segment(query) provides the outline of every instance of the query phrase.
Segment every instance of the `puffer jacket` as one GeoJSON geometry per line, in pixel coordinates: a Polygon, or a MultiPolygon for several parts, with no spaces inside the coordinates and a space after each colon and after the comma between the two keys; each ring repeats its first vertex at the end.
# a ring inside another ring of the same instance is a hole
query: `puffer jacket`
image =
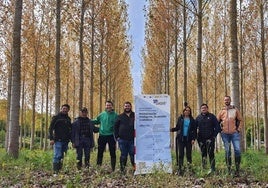
{"type": "Polygon", "coordinates": [[[236,132],[240,132],[243,124],[243,119],[240,112],[239,111],[235,106],[231,105],[227,107],[223,107],[221,111],[218,113],[217,118],[217,119],[220,123],[221,124],[222,132],[228,134],[232,134],[236,132]]]}
{"type": "Polygon", "coordinates": [[[195,120],[196,120],[196,124],[198,132],[197,136],[198,138],[198,140],[215,139],[217,135],[221,130],[220,126],[215,115],[209,112],[204,114],[199,114],[195,120]]]}

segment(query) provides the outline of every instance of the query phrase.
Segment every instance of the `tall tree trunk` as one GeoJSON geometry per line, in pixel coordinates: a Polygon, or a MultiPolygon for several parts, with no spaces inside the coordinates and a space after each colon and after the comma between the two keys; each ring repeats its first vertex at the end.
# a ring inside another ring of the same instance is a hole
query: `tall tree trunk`
{"type": "Polygon", "coordinates": [[[184,78],[183,93],[183,101],[186,102],[188,101],[187,86],[187,40],[186,36],[187,32],[187,23],[186,6],[186,0],[183,0],[183,74],[184,78]]]}
{"type": "Polygon", "coordinates": [[[24,123],[24,119],[25,103],[24,105],[25,101],[25,82],[26,82],[25,78],[25,74],[24,73],[22,80],[22,90],[21,94],[22,92],[21,105],[20,120],[21,124],[20,129],[20,131],[19,148],[23,148],[21,147],[26,145],[23,145],[23,139],[22,139],[24,136],[24,128],[26,125],[24,123]]]}
{"type": "Polygon", "coordinates": [[[80,85],[79,94],[79,108],[82,108],[83,104],[83,98],[84,80],[84,57],[83,46],[84,28],[84,22],[85,6],[85,2],[86,1],[82,0],[81,11],[81,16],[80,20],[81,24],[80,25],[80,37],[79,41],[80,57],[80,78],[79,87],[80,85]]]}
{"type": "Polygon", "coordinates": [[[198,0],[198,11],[197,15],[198,21],[198,30],[197,47],[197,83],[197,112],[199,111],[199,107],[200,107],[203,101],[202,81],[202,19],[203,15],[202,8],[202,0],[198,0]]]}
{"type": "MultiPolygon", "coordinates": [[[[217,61],[217,46],[215,45],[213,45],[213,51],[214,55],[213,56],[213,64],[214,68],[213,73],[214,79],[215,77],[213,84],[214,89],[213,94],[213,108],[212,113],[216,114],[217,110],[217,89],[218,91],[217,83],[219,82],[217,78],[217,70],[218,66],[217,61]]],[[[218,30],[217,17],[218,16],[214,15],[214,20],[213,18],[214,26],[214,44],[217,40],[217,32],[218,30]]],[[[215,149],[217,153],[219,149],[220,147],[221,149],[221,141],[219,141],[220,134],[218,134],[215,144],[215,149]]],[[[215,6],[214,12],[218,12],[217,11],[215,6]]]]}
{"type": "MultiPolygon", "coordinates": [[[[35,120],[36,114],[35,108],[36,104],[36,98],[37,82],[37,50],[35,50],[35,54],[34,71],[33,85],[32,102],[32,120],[31,133],[30,146],[30,150],[32,150],[34,146],[35,134],[35,122],[36,124],[35,120]]],[[[35,48],[37,48],[36,46],[35,48]]]]}
{"type": "MultiPolygon", "coordinates": [[[[48,140],[47,142],[48,135],[48,131],[49,115],[49,100],[50,82],[50,63],[52,58],[51,45],[51,27],[49,27],[48,35],[49,33],[48,40],[49,51],[48,56],[48,61],[46,75],[47,77],[45,83],[46,81],[46,92],[45,90],[46,96],[45,119],[45,132],[44,134],[45,140],[43,149],[46,150],[48,145],[48,140]]],[[[50,24],[51,26],[52,19],[50,19],[50,24]]]]}
{"type": "Polygon", "coordinates": [[[10,111],[11,97],[11,93],[12,77],[12,64],[9,64],[8,82],[8,92],[7,101],[7,105],[6,112],[7,110],[6,117],[7,117],[6,120],[7,124],[6,122],[6,129],[5,144],[5,148],[7,152],[9,140],[9,129],[10,115],[10,111]]]}
{"type": "MultiPolygon", "coordinates": [[[[228,93],[227,84],[228,86],[227,81],[227,48],[226,44],[227,40],[226,37],[227,39],[226,35],[227,37],[226,28],[226,24],[224,24],[223,29],[223,40],[224,56],[224,93],[225,97],[226,95],[230,95],[228,93]]],[[[226,17],[227,8],[225,7],[227,7],[226,4],[228,2],[224,1],[224,17],[226,17]]]]}
{"type": "MultiPolygon", "coordinates": [[[[27,138],[26,140],[29,130],[28,132],[28,127],[26,125],[26,118],[23,118],[23,122],[20,123],[23,125],[24,125],[23,128],[23,139],[24,137],[23,142],[23,148],[27,148],[28,147],[27,143],[28,145],[27,138]]],[[[25,105],[23,109],[25,111],[22,111],[23,116],[26,117],[27,113],[27,106],[25,105]]]]}
{"type": "MultiPolygon", "coordinates": [[[[174,125],[172,125],[172,127],[174,126],[177,119],[178,117],[178,83],[178,27],[178,7],[175,7],[175,15],[176,13],[175,20],[174,38],[175,43],[174,46],[174,98],[175,102],[174,107],[174,114],[172,122],[174,122],[174,125]]],[[[170,143],[174,143],[175,147],[176,145],[175,140],[175,136],[176,135],[172,134],[172,142],[170,143]]]]}
{"type": "Polygon", "coordinates": [[[44,114],[43,116],[44,112],[44,92],[42,92],[41,101],[42,101],[41,104],[41,115],[40,130],[40,149],[42,149],[44,144],[44,114]]]}
{"type": "Polygon", "coordinates": [[[99,69],[99,76],[100,84],[99,89],[100,87],[99,92],[99,112],[103,111],[102,110],[102,106],[103,90],[103,81],[104,83],[103,76],[103,63],[104,57],[103,59],[104,55],[104,22],[102,22],[101,25],[101,45],[100,43],[101,47],[100,46],[101,50],[100,54],[99,69]]]}
{"type": "MultiPolygon", "coordinates": [[[[265,36],[264,17],[264,1],[260,0],[259,3],[259,8],[261,27],[261,59],[263,75],[263,82],[264,96],[263,100],[264,108],[264,118],[263,116],[264,124],[264,135],[265,149],[265,153],[268,154],[268,114],[267,109],[268,111],[267,94],[267,74],[266,70],[267,70],[265,59],[265,36]]],[[[267,32],[266,33],[267,35],[267,32]]]]}
{"type": "MultiPolygon", "coordinates": [[[[33,81],[32,100],[32,119],[31,134],[30,145],[30,149],[33,149],[34,147],[35,136],[36,132],[35,133],[36,119],[36,101],[37,89],[37,85],[38,59],[40,47],[41,37],[41,33],[43,30],[43,25],[44,15],[45,14],[41,13],[40,23],[38,30],[38,33],[36,34],[33,33],[33,35],[35,35],[33,46],[34,54],[34,70],[33,81]]],[[[33,8],[32,11],[32,18],[33,22],[36,22],[35,17],[35,12],[33,8]]],[[[35,7],[35,1],[32,1],[32,7],[35,7]]]]}
{"type": "Polygon", "coordinates": [[[7,153],[11,156],[15,158],[18,158],[19,154],[19,122],[20,100],[20,92],[21,84],[20,86],[21,76],[21,29],[22,13],[22,9],[23,1],[21,0],[16,0],[15,3],[15,14],[14,21],[13,30],[12,59],[12,74],[11,95],[10,116],[9,128],[8,135],[9,133],[8,148],[7,153]]]}
{"type": "Polygon", "coordinates": [[[60,88],[60,84],[61,80],[60,79],[60,55],[61,37],[61,0],[57,0],[56,11],[56,54],[55,71],[56,80],[55,97],[55,113],[59,111],[61,101],[60,96],[61,93],[60,88]]]}
{"type": "MultiPolygon", "coordinates": [[[[259,93],[260,95],[259,90],[258,84],[259,86],[258,79],[259,81],[258,72],[258,65],[256,64],[255,67],[255,90],[256,94],[255,92],[256,98],[256,115],[255,113],[256,121],[256,139],[257,149],[259,152],[260,148],[260,134],[259,117],[259,93]]],[[[256,56],[255,60],[257,63],[257,58],[256,56]]],[[[257,45],[256,43],[255,45],[257,45]]]]}
{"type": "MultiPolygon", "coordinates": [[[[45,109],[46,107],[45,112],[45,132],[44,134],[45,140],[43,149],[46,150],[47,148],[48,143],[47,145],[48,132],[48,123],[49,119],[48,121],[49,116],[48,116],[49,114],[48,109],[49,111],[48,107],[49,103],[49,80],[50,82],[49,76],[47,76],[46,83],[47,87],[46,88],[46,105],[45,109]]],[[[50,69],[48,66],[47,75],[51,74],[50,73],[50,69]]]]}
{"type": "Polygon", "coordinates": [[[95,5],[94,0],[91,1],[92,5],[92,9],[91,22],[92,20],[91,29],[91,57],[90,68],[91,66],[90,73],[90,117],[93,117],[94,113],[94,102],[93,104],[94,96],[94,91],[93,93],[94,87],[94,55],[95,55],[94,52],[95,28],[95,8],[94,10],[95,5]]]}
{"type": "MultiPolygon", "coordinates": [[[[244,108],[243,103],[244,99],[243,90],[244,90],[243,83],[243,73],[244,75],[243,68],[243,35],[242,14],[242,2],[243,0],[238,1],[240,2],[239,17],[240,17],[239,22],[240,29],[239,36],[240,36],[239,53],[240,74],[240,89],[241,93],[240,104],[240,111],[243,117],[244,117],[244,108]]],[[[244,136],[246,131],[245,125],[244,127],[243,125],[241,136],[242,136],[241,141],[241,150],[244,151],[246,150],[246,136],[244,136]]]]}
{"type": "Polygon", "coordinates": [[[231,90],[230,90],[233,103],[236,107],[240,109],[240,97],[239,80],[239,76],[238,57],[238,50],[237,31],[237,1],[235,0],[230,0],[229,7],[229,24],[230,32],[230,84],[231,90]]]}

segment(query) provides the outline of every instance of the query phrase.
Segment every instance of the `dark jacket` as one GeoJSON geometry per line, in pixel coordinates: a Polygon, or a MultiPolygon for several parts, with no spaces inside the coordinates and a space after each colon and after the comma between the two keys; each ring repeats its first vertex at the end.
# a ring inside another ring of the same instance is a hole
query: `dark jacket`
{"type": "Polygon", "coordinates": [[[179,142],[185,141],[189,141],[189,142],[196,139],[196,124],[194,119],[192,118],[194,117],[190,117],[190,125],[188,133],[186,140],[184,140],[185,138],[183,136],[183,127],[184,117],[181,115],[178,119],[177,123],[175,128],[171,128],[171,130],[169,131],[173,132],[177,131],[177,135],[176,140],[177,138],[179,142]]]}
{"type": "Polygon", "coordinates": [[[70,117],[66,114],[64,114],[60,112],[56,115],[52,117],[52,120],[49,129],[49,138],[50,140],[59,141],[70,141],[71,137],[71,127],[72,129],[71,121],[70,117]]]}
{"type": "Polygon", "coordinates": [[[89,138],[90,142],[90,148],[93,148],[94,146],[94,141],[93,132],[95,133],[99,132],[99,128],[94,126],[94,125],[88,117],[79,117],[73,122],[72,127],[72,143],[76,146],[74,147],[78,147],[80,143],[81,139],[85,138],[89,138]]]}
{"type": "Polygon", "coordinates": [[[129,117],[126,113],[124,113],[120,114],[117,119],[114,126],[115,133],[115,137],[118,138],[125,140],[134,140],[134,127],[135,113],[133,112],[131,112],[129,117]]]}
{"type": "Polygon", "coordinates": [[[217,120],[216,116],[211,113],[207,113],[205,114],[201,114],[197,116],[196,120],[196,124],[198,132],[198,140],[215,139],[217,135],[220,131],[221,129],[218,121],[217,120]]]}

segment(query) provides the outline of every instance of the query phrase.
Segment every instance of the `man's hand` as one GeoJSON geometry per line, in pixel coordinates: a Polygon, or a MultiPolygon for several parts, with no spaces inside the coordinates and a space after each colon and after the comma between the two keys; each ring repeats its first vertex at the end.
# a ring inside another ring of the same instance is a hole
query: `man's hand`
{"type": "Polygon", "coordinates": [[[50,140],[50,145],[54,145],[54,140],[50,140]]]}

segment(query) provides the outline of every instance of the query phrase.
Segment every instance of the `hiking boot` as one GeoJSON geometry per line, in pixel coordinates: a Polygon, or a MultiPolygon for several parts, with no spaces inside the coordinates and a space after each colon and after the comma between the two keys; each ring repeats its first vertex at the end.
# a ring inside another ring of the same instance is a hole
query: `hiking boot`
{"type": "Polygon", "coordinates": [[[112,171],[115,171],[116,162],[116,158],[111,158],[111,165],[112,171]]]}
{"type": "Polygon", "coordinates": [[[123,173],[125,173],[125,169],[127,160],[124,158],[120,158],[120,171],[123,173]]]}
{"type": "Polygon", "coordinates": [[[239,175],[240,168],[241,156],[236,156],[235,159],[235,165],[236,169],[235,172],[235,176],[238,177],[239,175]]]}
{"type": "Polygon", "coordinates": [[[206,168],[207,160],[204,156],[202,159],[202,168],[205,169],[206,168]]]}
{"type": "Polygon", "coordinates": [[[178,169],[177,173],[179,176],[183,176],[183,172],[182,169],[178,169]]]}
{"type": "Polygon", "coordinates": [[[60,163],[53,163],[53,168],[54,174],[58,174],[60,169],[60,163]]]}
{"type": "Polygon", "coordinates": [[[80,170],[81,170],[82,166],[82,162],[80,161],[78,162],[77,163],[77,169],[80,170]]]}

